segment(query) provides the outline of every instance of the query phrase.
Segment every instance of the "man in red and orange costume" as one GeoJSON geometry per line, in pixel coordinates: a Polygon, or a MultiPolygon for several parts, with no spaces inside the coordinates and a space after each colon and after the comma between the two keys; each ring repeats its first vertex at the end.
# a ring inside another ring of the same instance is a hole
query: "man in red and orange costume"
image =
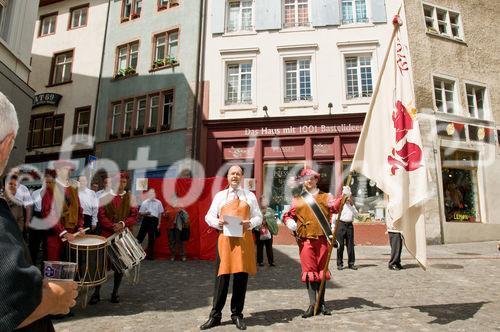
{"type": "Polygon", "coordinates": [[[47,256],[48,260],[63,260],[65,255],[63,239],[71,242],[75,237],[74,233],[83,228],[83,211],[80,204],[76,183],[69,179],[70,172],[75,169],[73,163],[67,160],[58,160],[53,163],[56,174],[55,184],[47,188],[42,198],[41,211],[41,215],[52,227],[47,236],[47,256]]]}
{"type": "MultiPolygon", "coordinates": [[[[100,198],[98,218],[101,228],[101,235],[105,237],[109,237],[115,233],[120,233],[126,228],[131,229],[133,225],[137,222],[138,211],[134,196],[130,192],[126,190],[129,178],[127,172],[121,172],[112,179],[113,184],[113,188],[118,187],[116,194],[112,189],[100,198]]],[[[113,267],[114,273],[114,285],[111,300],[112,303],[119,303],[119,299],[118,292],[123,276],[122,272],[113,267]]],[[[101,285],[95,287],[95,290],[89,303],[94,305],[100,301],[100,291],[101,285]]]]}
{"type": "MultiPolygon", "coordinates": [[[[326,277],[326,281],[330,279],[330,273],[328,272],[324,275],[323,271],[328,255],[328,242],[320,224],[313,211],[301,195],[293,198],[291,205],[291,209],[283,215],[283,219],[286,225],[296,236],[299,247],[299,251],[302,270],[301,279],[306,284],[310,301],[309,306],[302,316],[304,318],[312,317],[314,313],[314,307],[319,290],[321,280],[326,277]]],[[[317,204],[329,222],[334,211],[334,197],[329,193],[325,193],[319,190],[317,186],[320,176],[317,172],[309,168],[304,168],[301,172],[300,177],[303,182],[303,189],[313,196],[317,204]]],[[[324,291],[320,300],[320,311],[325,315],[331,315],[330,311],[324,304],[324,291]]]]}

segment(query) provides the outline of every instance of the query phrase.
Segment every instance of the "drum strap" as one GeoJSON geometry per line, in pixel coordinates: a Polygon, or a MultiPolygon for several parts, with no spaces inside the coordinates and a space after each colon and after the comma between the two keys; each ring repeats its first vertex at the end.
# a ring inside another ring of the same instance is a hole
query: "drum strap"
{"type": "Polygon", "coordinates": [[[310,208],[313,212],[316,218],[320,225],[322,230],[325,235],[328,242],[331,246],[331,241],[332,231],[329,223],[326,217],[317,203],[313,195],[305,190],[300,194],[306,203],[310,208]]]}

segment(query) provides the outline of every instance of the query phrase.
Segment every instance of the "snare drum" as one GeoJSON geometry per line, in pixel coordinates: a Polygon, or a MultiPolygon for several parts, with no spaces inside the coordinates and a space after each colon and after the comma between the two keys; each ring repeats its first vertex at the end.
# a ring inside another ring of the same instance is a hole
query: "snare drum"
{"type": "Polygon", "coordinates": [[[119,270],[123,272],[132,268],[140,264],[141,261],[145,258],[146,254],[142,247],[129,230],[126,227],[123,232],[114,234],[107,239],[109,246],[108,255],[113,265],[119,270]]]}
{"type": "Polygon", "coordinates": [[[108,244],[106,238],[94,235],[82,235],[69,242],[68,253],[68,260],[77,264],[75,279],[81,286],[93,286],[102,284],[106,281],[107,273],[107,246],[108,244]]]}

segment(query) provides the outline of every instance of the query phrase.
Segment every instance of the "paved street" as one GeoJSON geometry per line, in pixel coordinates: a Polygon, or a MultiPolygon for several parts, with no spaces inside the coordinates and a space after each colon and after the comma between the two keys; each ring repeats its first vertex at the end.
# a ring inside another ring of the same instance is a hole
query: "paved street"
{"type": "MultiPolygon", "coordinates": [[[[266,266],[259,269],[257,276],[250,278],[244,312],[249,330],[284,331],[328,330],[349,331],[379,330],[392,331],[473,331],[500,331],[500,253],[493,242],[428,247],[429,267],[426,272],[421,269],[403,252],[404,271],[391,271],[387,269],[389,247],[356,247],[358,271],[333,269],[333,282],[328,285],[326,296],[327,305],[333,310],[333,316],[321,316],[305,319],[300,317],[307,304],[307,295],[304,285],[299,282],[299,270],[297,246],[276,246],[275,251],[277,267],[266,266]]],[[[213,287],[214,263],[203,261],[176,262],[164,261],[145,262],[142,267],[141,280],[135,287],[125,281],[120,292],[122,301],[119,305],[109,303],[112,281],[108,282],[102,291],[103,300],[98,305],[75,309],[75,317],[55,322],[57,331],[197,331],[209,314],[213,287]]],[[[224,310],[223,325],[212,331],[233,331],[237,329],[230,322],[229,299],[224,310]]],[[[330,266],[337,265],[333,259],[330,266]]]]}

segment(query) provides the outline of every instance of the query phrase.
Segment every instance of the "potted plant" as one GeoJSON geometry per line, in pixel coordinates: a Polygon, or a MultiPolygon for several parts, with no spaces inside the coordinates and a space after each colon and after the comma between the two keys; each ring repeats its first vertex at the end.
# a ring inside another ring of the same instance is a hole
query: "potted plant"
{"type": "Polygon", "coordinates": [[[150,133],[156,132],[156,127],[151,127],[153,126],[149,127],[145,130],[147,131],[145,132],[150,133]]]}
{"type": "Polygon", "coordinates": [[[161,126],[161,130],[163,131],[168,130],[170,129],[170,125],[168,124],[162,124],[161,126]]]}
{"type": "Polygon", "coordinates": [[[144,129],[142,128],[136,128],[134,131],[134,135],[142,135],[144,133],[144,129]]]}
{"type": "Polygon", "coordinates": [[[129,137],[130,135],[130,130],[126,130],[128,131],[125,131],[121,133],[121,137],[129,137]]]}
{"type": "Polygon", "coordinates": [[[109,135],[109,139],[111,140],[119,138],[117,137],[119,136],[115,133],[113,133],[109,135]]]}

